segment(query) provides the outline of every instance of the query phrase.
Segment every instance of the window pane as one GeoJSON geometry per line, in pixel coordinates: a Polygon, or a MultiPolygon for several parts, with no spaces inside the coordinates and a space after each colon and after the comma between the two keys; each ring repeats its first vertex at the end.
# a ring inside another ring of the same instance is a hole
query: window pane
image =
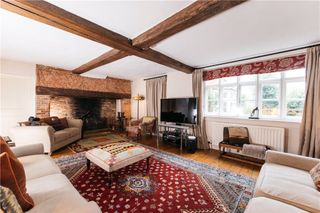
{"type": "Polygon", "coordinates": [[[217,114],[219,111],[219,89],[218,87],[214,87],[210,86],[212,87],[207,87],[206,91],[207,97],[207,112],[212,113],[213,113],[217,114]]]}
{"type": "Polygon", "coordinates": [[[244,75],[239,77],[240,82],[251,82],[256,80],[257,76],[258,75],[244,75]]]}
{"type": "Polygon", "coordinates": [[[218,85],[219,83],[219,79],[215,79],[213,80],[205,81],[205,84],[208,85],[218,85]]]}
{"type": "Polygon", "coordinates": [[[236,114],[236,109],[237,91],[237,87],[235,86],[231,87],[223,87],[222,90],[222,108],[221,110],[223,114],[233,115],[236,114]]]}
{"type": "Polygon", "coordinates": [[[303,68],[304,69],[300,69],[285,71],[284,73],[286,78],[300,77],[304,77],[305,75],[305,69],[303,68]]]}
{"type": "Polygon", "coordinates": [[[305,92],[305,83],[303,82],[290,82],[286,84],[286,115],[289,116],[302,116],[304,104],[305,92]]]}
{"type": "Polygon", "coordinates": [[[260,74],[259,77],[261,80],[267,80],[276,79],[280,79],[281,75],[281,73],[279,72],[276,72],[272,73],[260,74]]]}
{"type": "Polygon", "coordinates": [[[280,92],[279,89],[279,84],[275,83],[273,84],[266,84],[262,86],[262,99],[278,99],[279,97],[280,92]]]}
{"type": "Polygon", "coordinates": [[[233,76],[235,77],[231,77],[221,78],[221,84],[223,84],[236,83],[237,81],[237,76],[233,76]]]}
{"type": "Polygon", "coordinates": [[[254,85],[244,85],[240,87],[240,114],[243,115],[249,115],[256,106],[256,86],[254,85]]]}
{"type": "Polygon", "coordinates": [[[272,84],[268,84],[262,85],[261,92],[262,111],[262,115],[274,116],[278,116],[280,113],[280,103],[279,99],[280,93],[280,87],[278,83],[274,83],[272,84]]]}

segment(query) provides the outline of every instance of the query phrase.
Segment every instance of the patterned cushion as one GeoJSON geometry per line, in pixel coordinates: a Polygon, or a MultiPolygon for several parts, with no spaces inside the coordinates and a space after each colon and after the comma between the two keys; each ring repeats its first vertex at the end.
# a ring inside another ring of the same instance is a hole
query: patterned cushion
{"type": "Polygon", "coordinates": [[[12,191],[8,188],[1,186],[0,187],[0,196],[1,210],[8,213],[21,213],[23,212],[15,196],[12,191]]]}
{"type": "Polygon", "coordinates": [[[320,163],[317,164],[317,165],[313,167],[310,171],[310,174],[319,192],[320,190],[320,163]]]}
{"type": "Polygon", "coordinates": [[[149,123],[155,120],[155,117],[151,116],[144,116],[142,122],[143,123],[149,123]]]}
{"type": "Polygon", "coordinates": [[[44,123],[45,123],[51,126],[55,129],[55,131],[63,130],[65,127],[63,123],[62,123],[58,117],[54,116],[50,117],[49,117],[41,119],[41,122],[44,123]]]}
{"type": "Polygon", "coordinates": [[[152,155],[152,153],[149,149],[126,142],[119,142],[115,143],[111,143],[88,151],[86,155],[89,159],[96,163],[90,156],[94,157],[98,163],[100,166],[102,161],[104,165],[103,168],[109,172],[111,172],[146,158],[152,155]]]}

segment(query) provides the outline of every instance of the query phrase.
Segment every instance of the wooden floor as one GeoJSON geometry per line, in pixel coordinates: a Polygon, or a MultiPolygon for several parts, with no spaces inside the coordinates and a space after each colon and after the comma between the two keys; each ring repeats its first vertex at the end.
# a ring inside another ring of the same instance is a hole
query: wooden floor
{"type": "MultiPolygon", "coordinates": [[[[176,154],[186,158],[195,160],[216,167],[230,171],[256,179],[260,171],[260,167],[240,162],[233,160],[223,158],[219,158],[219,152],[216,150],[197,150],[196,153],[192,154],[184,152],[180,153],[179,147],[177,147],[160,143],[159,148],[160,150],[176,154]]],[[[156,148],[156,137],[149,136],[145,136],[140,140],[136,142],[156,148]]],[[[51,154],[54,158],[67,155],[74,154],[69,148],[65,148],[58,150],[51,154]]]]}

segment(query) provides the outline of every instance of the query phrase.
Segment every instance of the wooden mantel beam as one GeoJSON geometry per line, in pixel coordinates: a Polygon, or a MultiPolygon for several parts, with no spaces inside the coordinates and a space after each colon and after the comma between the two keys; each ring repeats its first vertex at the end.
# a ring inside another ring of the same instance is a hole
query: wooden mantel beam
{"type": "MultiPolygon", "coordinates": [[[[130,55],[134,55],[175,69],[183,72],[190,73],[194,70],[194,68],[184,64],[161,53],[153,50],[144,51],[140,48],[132,46],[131,40],[121,35],[96,24],[56,6],[45,1],[39,0],[36,1],[32,0],[1,0],[1,7],[10,11],[49,25],[100,43],[125,52],[130,55]]],[[[115,58],[121,58],[118,56],[112,56],[115,58]]],[[[105,58],[101,57],[100,59],[106,60],[105,58]]]]}
{"type": "MultiPolygon", "coordinates": [[[[242,3],[248,0],[198,0],[155,26],[133,39],[132,44],[136,47],[146,50],[155,44],[175,34],[195,25],[242,3]]],[[[75,73],[83,73],[89,70],[88,67],[92,67],[95,68],[112,62],[120,59],[127,56],[122,53],[111,50],[103,55],[104,57],[100,56],[79,67],[74,70],[75,73]],[[108,59],[105,57],[111,57],[108,59]]]]}

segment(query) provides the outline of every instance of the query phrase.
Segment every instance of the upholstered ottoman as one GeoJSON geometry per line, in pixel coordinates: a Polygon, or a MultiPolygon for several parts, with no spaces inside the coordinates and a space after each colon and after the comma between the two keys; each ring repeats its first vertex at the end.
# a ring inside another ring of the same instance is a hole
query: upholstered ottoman
{"type": "Polygon", "coordinates": [[[90,169],[90,162],[94,163],[103,169],[108,172],[110,186],[112,181],[112,172],[116,171],[124,167],[137,162],[141,160],[147,159],[147,171],[149,168],[149,159],[152,154],[150,150],[138,145],[133,144],[128,142],[118,142],[116,143],[111,143],[106,145],[100,146],[102,147],[92,149],[86,152],[85,155],[87,159],[87,169],[90,169]]]}

